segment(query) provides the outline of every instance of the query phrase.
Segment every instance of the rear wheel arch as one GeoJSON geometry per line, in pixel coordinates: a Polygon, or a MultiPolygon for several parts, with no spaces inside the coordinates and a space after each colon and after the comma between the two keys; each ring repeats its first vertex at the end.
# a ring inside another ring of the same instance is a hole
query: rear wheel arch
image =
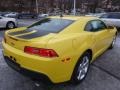
{"type": "Polygon", "coordinates": [[[71,78],[71,82],[74,83],[75,76],[76,72],[76,70],[78,66],[81,61],[81,57],[82,57],[87,54],[87,56],[88,54],[90,59],[89,64],[91,62],[93,54],[91,49],[88,49],[86,50],[81,54],[76,63],[74,67],[73,72],[71,78]]]}
{"type": "Polygon", "coordinates": [[[88,52],[90,55],[90,60],[92,60],[93,54],[92,50],[90,49],[89,49],[84,52],[88,52]]]}
{"type": "Polygon", "coordinates": [[[83,53],[89,53],[90,55],[90,60],[92,60],[93,54],[93,53],[92,49],[87,49],[82,52],[82,53],[79,57],[77,62],[78,62],[81,56],[85,54],[83,53]]]}

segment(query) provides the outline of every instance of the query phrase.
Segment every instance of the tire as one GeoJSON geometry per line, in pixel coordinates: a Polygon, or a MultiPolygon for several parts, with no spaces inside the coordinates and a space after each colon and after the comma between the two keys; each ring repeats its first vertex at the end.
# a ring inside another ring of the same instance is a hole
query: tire
{"type": "Polygon", "coordinates": [[[11,29],[15,28],[15,23],[13,22],[8,22],[6,26],[7,29],[11,29]]]}
{"type": "Polygon", "coordinates": [[[73,72],[73,74],[71,79],[73,84],[78,84],[82,81],[84,80],[87,75],[89,69],[91,57],[91,54],[89,52],[85,52],[80,58],[73,72]]]}
{"type": "Polygon", "coordinates": [[[113,38],[113,40],[109,48],[109,49],[113,49],[115,44],[117,35],[116,34],[113,38]]]}

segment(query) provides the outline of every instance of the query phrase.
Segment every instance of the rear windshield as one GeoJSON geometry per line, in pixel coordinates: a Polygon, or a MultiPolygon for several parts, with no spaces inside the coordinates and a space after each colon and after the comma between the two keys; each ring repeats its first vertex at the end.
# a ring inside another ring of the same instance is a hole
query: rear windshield
{"type": "Polygon", "coordinates": [[[41,36],[48,35],[50,33],[58,33],[68,26],[74,22],[73,20],[61,19],[53,19],[48,18],[44,19],[30,26],[25,30],[13,32],[8,33],[11,35],[19,35],[16,37],[24,39],[29,39],[36,38],[41,36]],[[29,33],[35,30],[37,32],[31,33],[29,33]]]}
{"type": "Polygon", "coordinates": [[[74,22],[73,20],[61,19],[55,19],[47,18],[45,19],[44,19],[36,23],[29,27],[27,28],[30,30],[38,30],[42,32],[44,32],[44,31],[48,33],[58,33],[59,32],[74,22]]]}

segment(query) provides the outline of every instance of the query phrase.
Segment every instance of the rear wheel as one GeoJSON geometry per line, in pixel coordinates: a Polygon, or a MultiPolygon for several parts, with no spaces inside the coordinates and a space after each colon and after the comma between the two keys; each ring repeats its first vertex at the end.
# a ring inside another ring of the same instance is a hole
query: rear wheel
{"type": "Polygon", "coordinates": [[[6,26],[6,28],[11,29],[15,28],[15,23],[13,22],[8,22],[6,26]]]}
{"type": "Polygon", "coordinates": [[[84,80],[88,72],[90,63],[90,57],[91,57],[89,53],[87,52],[85,53],[81,56],[81,57],[74,70],[72,78],[72,82],[75,84],[77,84],[81,82],[83,80],[84,80]]]}

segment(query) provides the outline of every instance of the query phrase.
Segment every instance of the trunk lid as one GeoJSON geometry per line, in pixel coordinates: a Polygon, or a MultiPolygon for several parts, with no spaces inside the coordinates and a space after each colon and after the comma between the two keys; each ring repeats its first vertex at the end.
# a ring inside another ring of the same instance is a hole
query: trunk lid
{"type": "Polygon", "coordinates": [[[41,48],[45,48],[49,40],[53,38],[56,34],[51,33],[47,34],[46,33],[43,35],[41,35],[34,30],[29,31],[29,30],[26,29],[28,28],[21,28],[18,30],[17,30],[13,31],[15,30],[7,31],[5,34],[6,43],[15,48],[19,49],[20,50],[24,50],[24,47],[27,46],[36,47],[41,48]]]}

